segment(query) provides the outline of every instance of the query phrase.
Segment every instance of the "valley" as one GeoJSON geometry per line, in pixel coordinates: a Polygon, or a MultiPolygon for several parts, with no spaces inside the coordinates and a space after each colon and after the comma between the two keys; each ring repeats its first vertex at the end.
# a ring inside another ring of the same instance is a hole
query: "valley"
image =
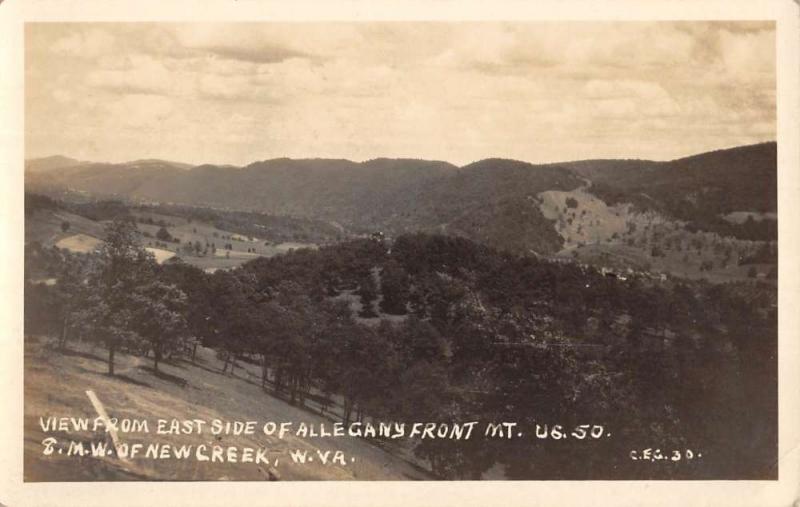
{"type": "Polygon", "coordinates": [[[130,208],[146,246],[163,262],[172,257],[208,270],[233,267],[260,256],[271,256],[295,248],[312,247],[380,232],[390,237],[417,231],[460,236],[518,254],[547,256],[617,270],[647,271],[672,276],[723,281],[752,278],[775,279],[776,210],[774,142],[703,154],[669,162],[599,160],[538,166],[512,160],[488,159],[459,168],[442,162],[407,159],[377,159],[362,163],[320,159],[274,159],[242,167],[190,166],[154,160],[117,164],[96,164],[55,157],[29,162],[26,189],[74,204],[32,220],[25,238],[82,251],[92,248],[90,238],[101,239],[102,222],[127,211],[96,203],[115,202],[117,207],[130,208]],[[157,238],[161,224],[167,225],[167,242],[157,238]],[[74,224],[69,231],[58,231],[64,221],[74,224]],[[749,170],[756,185],[743,184],[749,170]]]}
{"type": "MultiPolygon", "coordinates": [[[[685,445],[694,440],[708,442],[705,468],[649,472],[630,463],[622,441],[604,441],[590,458],[579,444],[474,441],[463,447],[444,442],[368,443],[355,438],[345,444],[356,466],[288,466],[280,479],[560,479],[772,477],[773,430],[760,434],[758,450],[728,449],[725,440],[744,438],[754,423],[771,429],[777,297],[777,229],[775,194],[751,196],[751,188],[703,173],[700,156],[663,164],[634,161],[591,161],[539,166],[512,160],[488,159],[459,167],[432,161],[378,159],[367,162],[275,159],[245,167],[189,167],[153,160],[109,166],[58,158],[34,163],[26,181],[26,475],[31,480],[227,479],[274,480],[275,473],[237,463],[226,467],[152,462],[135,468],[110,459],[90,460],[74,469],[36,454],[41,438],[34,421],[42,410],[87,411],[83,387],[90,386],[121,415],[191,417],[194,412],[211,417],[352,421],[569,420],[591,417],[615,428],[629,442],[645,442],[653,436],[685,445]],[[734,421],[723,433],[697,415],[698,391],[703,391],[704,409],[734,421]],[[64,386],[58,399],[46,388],[58,381],[64,386]],[[692,193],[680,194],[689,179],[696,186],[692,193]],[[658,184],[647,190],[642,174],[658,184]]],[[[712,173],[725,160],[763,171],[775,145],[766,144],[707,154],[712,173]]],[[[259,442],[235,438],[233,444],[256,448],[259,442]]],[[[320,447],[302,438],[293,444],[312,450],[320,447]]],[[[285,456],[287,442],[267,442],[285,456]]]]}
{"type": "MultiPolygon", "coordinates": [[[[136,222],[141,244],[155,256],[157,262],[183,262],[210,272],[220,269],[232,268],[260,256],[268,257],[299,248],[316,248],[317,244],[292,241],[268,240],[260,237],[250,236],[215,227],[213,223],[133,207],[129,209],[119,204],[116,211],[136,222]]],[[[36,242],[46,247],[54,246],[78,253],[96,252],[100,248],[104,234],[104,227],[115,214],[110,215],[104,220],[96,220],[70,212],[63,208],[53,209],[41,208],[32,213],[26,221],[26,243],[36,242]]],[[[264,235],[271,238],[269,231],[264,235]]]]}
{"type": "MultiPolygon", "coordinates": [[[[794,242],[787,219],[797,166],[786,127],[792,77],[781,66],[791,50],[787,9],[763,9],[763,16],[678,16],[604,12],[567,18],[513,5],[466,9],[440,1],[432,18],[393,15],[394,7],[348,4],[339,9],[297,8],[209,22],[163,21],[131,12],[131,20],[80,10],[82,22],[59,22],[60,14],[13,9],[9,41],[20,43],[8,96],[21,98],[9,109],[10,171],[24,178],[24,225],[7,212],[10,251],[22,251],[22,270],[11,261],[9,317],[9,385],[21,393],[22,483],[10,482],[28,501],[0,498],[7,505],[37,504],[52,489],[51,504],[150,501],[114,489],[153,494],[152,506],[170,502],[154,482],[183,482],[188,503],[408,504],[587,503],[575,486],[584,481],[622,481],[607,492],[617,501],[676,503],[704,502],[710,480],[740,504],[791,503],[791,453],[786,454],[787,388],[787,315],[794,242]],[[694,481],[693,492],[652,496],[651,481],[694,481]],[[228,494],[205,494],[201,481],[230,481],[228,494]],[[343,481],[335,491],[312,481],[343,481]],[[407,495],[387,481],[409,481],[407,495]]],[[[592,500],[604,503],[602,488],[586,483],[592,500]]]]}

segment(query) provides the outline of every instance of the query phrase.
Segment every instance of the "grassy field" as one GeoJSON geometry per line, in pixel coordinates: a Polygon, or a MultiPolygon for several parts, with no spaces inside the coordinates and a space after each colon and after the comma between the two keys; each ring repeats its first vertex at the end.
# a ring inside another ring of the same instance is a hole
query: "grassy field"
{"type": "Polygon", "coordinates": [[[57,211],[43,210],[35,213],[30,217],[26,217],[25,224],[25,243],[38,242],[45,246],[51,246],[66,238],[79,234],[96,238],[102,237],[103,231],[103,224],[62,210],[57,211]],[[61,225],[65,222],[70,223],[68,228],[65,232],[61,225]]]}
{"type": "Polygon", "coordinates": [[[722,217],[732,223],[742,224],[750,218],[756,221],[767,220],[777,220],[777,213],[765,212],[734,211],[722,217]]]}
{"type": "MultiPolygon", "coordinates": [[[[580,188],[572,191],[548,191],[538,194],[535,199],[544,216],[553,221],[565,244],[557,256],[600,267],[670,274],[693,279],[704,278],[717,282],[735,281],[750,278],[752,265],[739,266],[739,260],[752,256],[761,247],[759,242],[740,240],[703,231],[689,232],[683,224],[651,211],[639,213],[629,204],[609,206],[590,192],[591,188],[580,188]]],[[[148,211],[133,210],[143,245],[155,255],[159,263],[174,257],[208,272],[232,268],[258,257],[269,257],[300,248],[317,248],[314,244],[292,242],[274,243],[255,237],[250,237],[220,229],[211,224],[148,211]],[[162,227],[175,241],[156,239],[162,227]],[[199,246],[199,251],[189,246],[199,246]]],[[[37,241],[46,246],[56,246],[76,252],[88,252],[98,247],[105,224],[60,210],[43,210],[26,219],[26,242],[37,241]],[[65,231],[62,227],[64,222],[70,225],[65,231]]],[[[764,278],[773,270],[773,265],[759,264],[754,267],[757,277],[764,278]]],[[[731,219],[742,220],[753,213],[736,212],[731,219]]]]}
{"type": "MultiPolygon", "coordinates": [[[[708,232],[689,232],[681,222],[671,220],[656,212],[636,212],[630,204],[608,206],[584,187],[569,192],[551,191],[540,193],[537,197],[540,208],[545,217],[555,222],[556,229],[564,240],[564,246],[557,256],[596,266],[610,268],[620,271],[647,271],[694,279],[704,278],[714,282],[740,281],[748,279],[752,265],[739,265],[738,261],[754,254],[761,247],[759,242],[735,239],[708,232]]],[[[754,265],[758,278],[764,278],[773,266],[764,264],[754,265]]]]}
{"type": "MultiPolygon", "coordinates": [[[[268,257],[283,253],[294,248],[317,247],[311,244],[289,243],[272,244],[260,238],[245,236],[217,228],[210,224],[189,220],[179,217],[148,212],[136,211],[132,213],[139,220],[138,227],[144,236],[142,240],[145,245],[170,252],[185,262],[210,272],[220,269],[231,268],[258,257],[268,257]],[[157,241],[156,236],[161,226],[165,223],[164,227],[172,237],[179,239],[178,243],[157,241]],[[202,254],[190,253],[184,249],[184,245],[198,243],[203,250],[202,254]],[[142,221],[152,221],[156,224],[142,223],[142,221]]],[[[162,252],[162,257],[167,254],[162,252]]]]}
{"type": "MultiPolygon", "coordinates": [[[[189,220],[179,217],[148,212],[135,211],[131,214],[138,219],[137,226],[142,235],[142,243],[156,258],[160,263],[176,256],[187,263],[208,271],[231,268],[258,257],[269,257],[298,248],[317,248],[314,244],[291,242],[273,244],[258,238],[245,236],[217,228],[210,224],[189,220]],[[160,223],[165,224],[165,228],[173,238],[177,238],[179,242],[167,242],[156,239],[156,235],[161,227],[160,223]],[[199,243],[205,252],[199,255],[195,252],[190,253],[184,249],[184,245],[199,243]],[[143,223],[143,220],[152,220],[155,224],[143,223]]],[[[56,211],[43,210],[26,219],[26,242],[36,241],[47,247],[54,245],[71,251],[84,253],[92,251],[100,245],[105,223],[92,220],[60,210],[56,211]],[[66,231],[61,228],[64,222],[70,223],[66,231]]]]}
{"type": "Polygon", "coordinates": [[[59,248],[66,249],[73,252],[88,253],[97,250],[103,241],[95,237],[84,234],[77,234],[60,239],[54,244],[59,248]]]}
{"type": "Polygon", "coordinates": [[[655,258],[649,255],[644,249],[618,244],[591,244],[573,247],[559,252],[559,256],[565,258],[571,258],[590,265],[607,267],[623,274],[629,269],[638,272],[646,271],[654,273],[664,273],[695,280],[704,279],[717,283],[740,281],[750,279],[749,270],[754,266],[758,278],[764,278],[773,266],[768,264],[740,265],[732,263],[724,267],[719,266],[707,271],[700,268],[703,260],[717,259],[713,255],[693,254],[698,258],[693,258],[686,263],[680,255],[667,255],[655,258]]]}
{"type": "MultiPolygon", "coordinates": [[[[147,419],[153,425],[158,418],[255,421],[289,421],[331,425],[333,421],[310,410],[292,406],[264,391],[257,380],[259,372],[256,366],[240,362],[233,376],[220,373],[222,364],[211,350],[200,347],[194,364],[186,361],[160,365],[158,375],[152,369],[152,361],[142,357],[117,353],[117,376],[106,376],[105,349],[71,343],[71,350],[64,353],[53,351],[37,341],[28,339],[25,352],[24,479],[28,481],[133,480],[266,480],[268,472],[252,463],[218,463],[200,462],[193,459],[132,459],[128,464],[114,457],[77,457],[56,453],[44,457],[42,441],[49,435],[58,438],[90,441],[104,440],[105,432],[45,433],[40,426],[39,416],[98,417],[85,391],[92,390],[104,405],[110,417],[147,419]]],[[[300,439],[290,435],[282,439],[257,432],[253,436],[171,435],[155,435],[151,427],[151,434],[120,433],[120,441],[128,443],[160,443],[249,447],[267,447],[269,459],[279,461],[273,468],[282,480],[390,480],[430,478],[425,472],[396,453],[391,453],[361,439],[353,437],[300,439]],[[346,457],[346,465],[313,463],[294,464],[288,454],[293,449],[317,450],[342,450],[346,457]]]]}
{"type": "Polygon", "coordinates": [[[166,250],[157,248],[147,247],[146,250],[150,252],[154,255],[156,262],[160,264],[173,257],[177,254],[169,250],[166,250]]]}

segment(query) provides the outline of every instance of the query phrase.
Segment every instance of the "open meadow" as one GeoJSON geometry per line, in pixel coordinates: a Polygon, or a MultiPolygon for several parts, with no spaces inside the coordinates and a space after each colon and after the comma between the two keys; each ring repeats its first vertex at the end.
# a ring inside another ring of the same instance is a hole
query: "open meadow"
{"type": "MultiPolygon", "coordinates": [[[[240,361],[232,373],[221,373],[223,364],[211,349],[198,346],[194,362],[183,359],[160,364],[158,373],[153,372],[151,359],[135,355],[117,354],[117,374],[113,377],[106,375],[105,350],[87,343],[72,343],[64,353],[46,347],[46,340],[28,336],[25,355],[25,441],[24,476],[26,481],[153,480],[270,480],[269,474],[281,480],[385,480],[430,478],[425,471],[402,457],[382,449],[367,441],[355,437],[304,439],[287,436],[282,439],[261,433],[251,436],[171,435],[137,434],[120,434],[120,441],[131,444],[211,445],[267,448],[272,470],[262,464],[198,462],[194,459],[138,460],[124,461],[115,457],[68,456],[58,452],[48,457],[42,454],[42,441],[53,434],[43,432],[39,419],[54,416],[84,417],[92,419],[99,417],[85,391],[92,390],[112,418],[147,419],[152,426],[159,419],[246,421],[287,421],[332,425],[336,407],[329,407],[325,417],[319,414],[319,406],[307,402],[308,408],[293,406],[262,389],[256,366],[240,361]],[[314,463],[294,464],[288,452],[297,449],[313,452],[342,450],[347,458],[347,465],[314,463]]],[[[70,439],[85,441],[110,441],[106,432],[100,429],[69,434],[70,439]]]]}

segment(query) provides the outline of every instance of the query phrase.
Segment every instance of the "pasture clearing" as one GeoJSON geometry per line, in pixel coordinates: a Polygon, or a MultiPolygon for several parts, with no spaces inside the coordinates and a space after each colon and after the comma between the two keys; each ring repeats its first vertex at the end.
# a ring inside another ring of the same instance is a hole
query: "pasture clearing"
{"type": "Polygon", "coordinates": [[[149,249],[158,249],[172,253],[170,257],[177,257],[188,264],[210,272],[220,269],[228,269],[259,257],[269,257],[287,252],[293,249],[306,248],[317,248],[315,244],[291,242],[272,244],[260,238],[242,235],[221,229],[207,223],[175,216],[137,210],[131,213],[137,218],[137,227],[142,233],[142,243],[149,249]],[[173,238],[178,238],[179,243],[159,241],[156,237],[157,233],[163,226],[173,238]],[[185,246],[199,244],[201,251],[200,255],[186,251],[185,246]]]}
{"type": "Polygon", "coordinates": [[[158,248],[146,247],[145,249],[149,252],[153,254],[157,263],[160,264],[173,257],[177,254],[169,250],[162,249],[158,248]]]}
{"type": "MultiPolygon", "coordinates": [[[[43,456],[41,441],[48,436],[39,425],[39,418],[53,415],[94,418],[96,414],[84,391],[93,390],[111,417],[148,420],[153,425],[158,419],[259,421],[262,425],[268,421],[332,425],[331,419],[289,404],[265,392],[258,381],[259,368],[241,361],[233,376],[220,373],[222,364],[211,349],[199,347],[195,364],[181,360],[160,365],[161,374],[153,375],[151,358],[117,353],[117,376],[111,377],[106,374],[105,349],[85,343],[71,343],[71,351],[64,354],[49,349],[40,341],[27,337],[25,346],[24,481],[147,480],[266,480],[266,474],[252,463],[218,463],[200,462],[193,459],[136,459],[126,463],[112,456],[97,458],[87,456],[80,458],[56,454],[43,456]]],[[[283,480],[383,480],[430,479],[425,473],[401,457],[358,438],[349,437],[304,439],[289,435],[282,439],[256,431],[256,435],[166,434],[120,434],[125,443],[162,443],[176,445],[211,445],[268,448],[269,459],[278,459],[277,470],[283,480]],[[347,457],[347,465],[314,463],[294,464],[288,453],[295,449],[314,451],[342,450],[347,457]]],[[[103,441],[105,433],[70,434],[67,438],[103,441]]]]}
{"type": "Polygon", "coordinates": [[[38,242],[47,247],[53,246],[61,240],[77,234],[82,234],[96,238],[102,238],[104,231],[103,224],[62,210],[55,211],[49,210],[38,210],[30,216],[25,217],[25,243],[38,242]],[[65,232],[62,228],[62,224],[66,222],[69,226],[65,232]]]}
{"type": "Polygon", "coordinates": [[[103,241],[95,237],[89,236],[85,234],[77,234],[75,235],[69,236],[57,241],[55,245],[60,248],[79,253],[88,253],[97,250],[103,242],[103,241]]]}

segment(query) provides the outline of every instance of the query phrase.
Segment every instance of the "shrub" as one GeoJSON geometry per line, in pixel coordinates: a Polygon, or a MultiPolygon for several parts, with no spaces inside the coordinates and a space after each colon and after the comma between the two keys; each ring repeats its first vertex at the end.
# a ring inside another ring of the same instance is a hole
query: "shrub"
{"type": "Polygon", "coordinates": [[[163,227],[160,227],[156,234],[156,238],[162,241],[163,241],[167,242],[172,241],[172,237],[165,227],[161,226],[163,227]]]}

